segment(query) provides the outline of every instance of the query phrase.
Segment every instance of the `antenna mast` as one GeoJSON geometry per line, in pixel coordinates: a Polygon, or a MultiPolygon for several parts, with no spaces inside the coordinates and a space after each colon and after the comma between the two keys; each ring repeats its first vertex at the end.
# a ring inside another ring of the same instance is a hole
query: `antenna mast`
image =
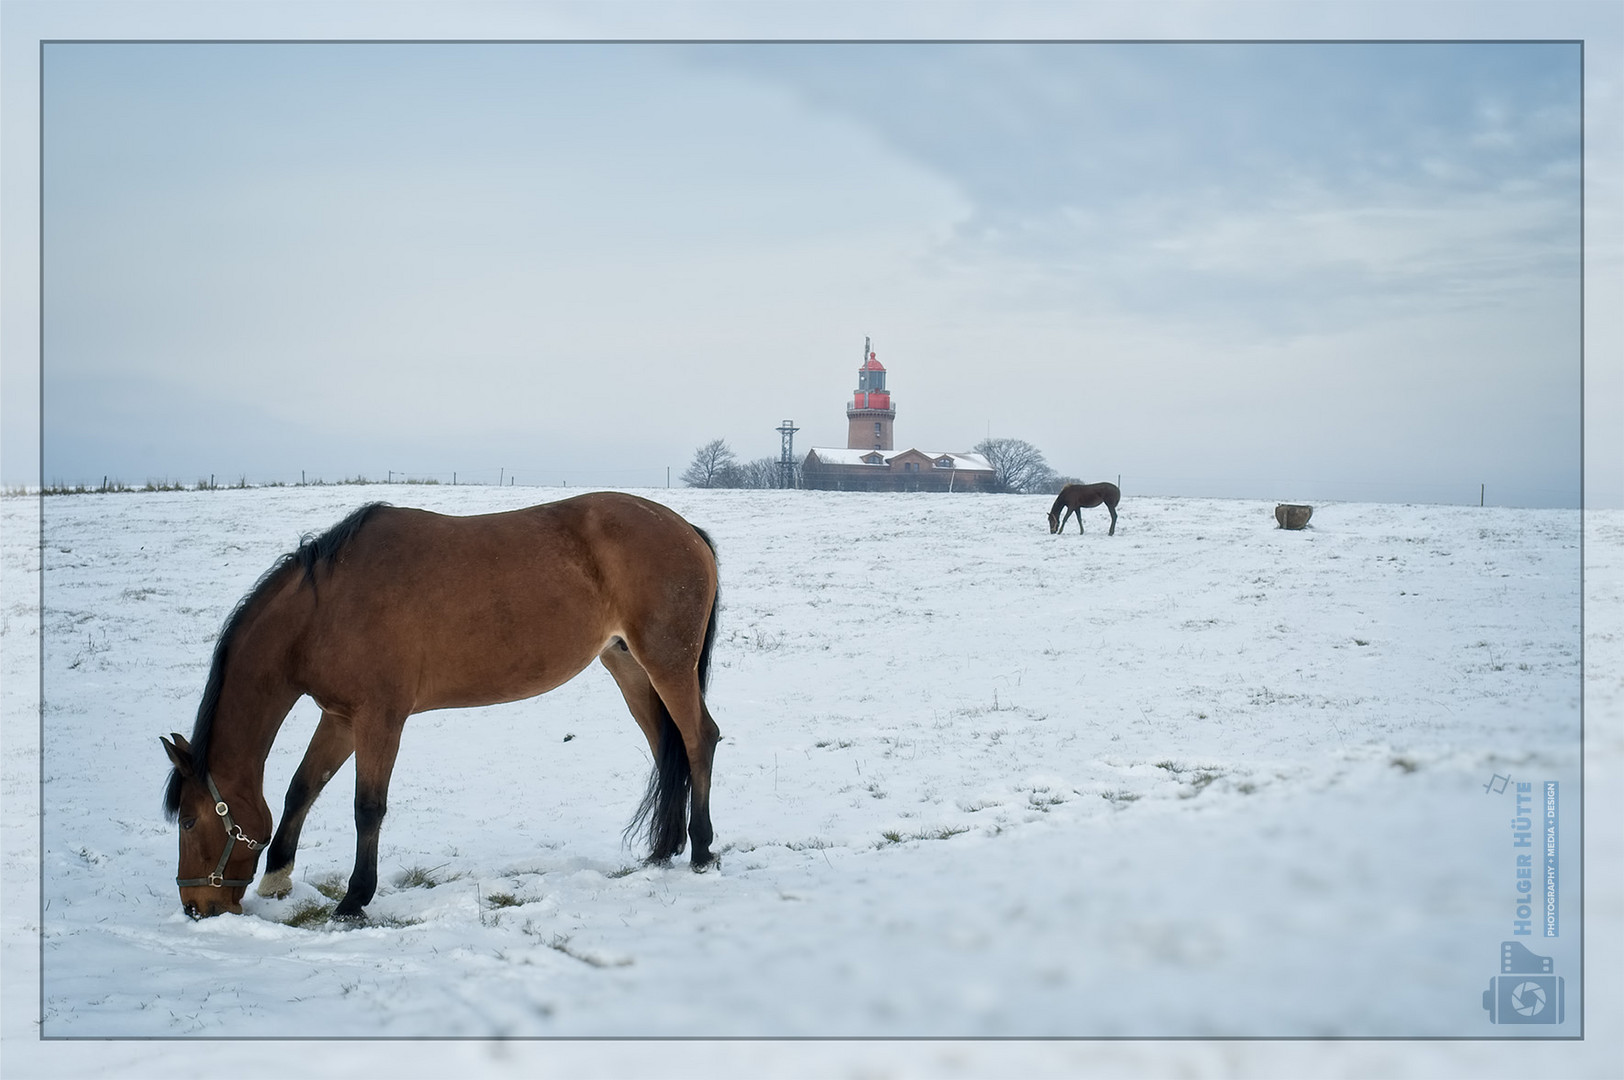
{"type": "Polygon", "coordinates": [[[779,488],[795,488],[795,464],[793,452],[793,434],[800,429],[793,425],[793,421],[785,419],[777,430],[781,435],[781,454],[779,462],[779,488]]]}

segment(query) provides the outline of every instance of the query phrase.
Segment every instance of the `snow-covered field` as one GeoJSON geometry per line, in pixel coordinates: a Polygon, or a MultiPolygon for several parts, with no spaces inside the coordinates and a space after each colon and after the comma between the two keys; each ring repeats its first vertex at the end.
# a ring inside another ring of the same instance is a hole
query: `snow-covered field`
{"type": "MultiPolygon", "coordinates": [[[[71,1043],[96,1038],[523,1037],[1575,1036],[1581,1008],[1578,816],[1581,678],[1580,514],[1571,511],[1323,504],[1302,533],[1275,529],[1271,502],[1127,497],[1116,536],[1089,510],[1086,535],[1049,536],[1041,497],[649,490],[713,534],[721,557],[723,606],[709,703],[723,731],[712,801],[721,869],[645,868],[619,838],[648,773],[647,749],[607,674],[595,666],[549,696],[501,707],[423,714],[409,721],[391,791],[371,926],[287,925],[354,857],[349,766],[310,815],[289,899],[247,898],[245,915],[190,922],[177,907],[175,833],[158,806],[167,766],[156,737],[189,730],[219,622],[274,558],[368,498],[470,514],[573,494],[555,490],[382,486],[50,497],[43,502],[44,615],[27,570],[40,564],[36,501],[5,499],[5,910],[7,1069],[94,1051],[132,1070],[180,1059],[166,1042],[71,1043]],[[1491,1025],[1481,1002],[1514,922],[1514,786],[1553,780],[1564,792],[1562,936],[1526,939],[1566,979],[1566,1024],[1491,1025]],[[38,1019],[46,1043],[18,1043],[18,1015],[38,1019]],[[43,686],[39,734],[30,709],[43,686]]],[[[1588,751],[1617,766],[1624,696],[1615,655],[1623,633],[1624,514],[1590,513],[1588,751]]],[[[287,720],[266,773],[274,810],[317,719],[307,700],[287,720]]],[[[1616,953],[1619,870],[1592,864],[1588,930],[1616,953]]],[[[1250,1044],[1173,1044],[1186,1069],[1208,1076],[1238,1068],[1250,1044]]],[[[1092,1061],[1123,1061],[1139,1044],[1043,1044],[1024,1072],[1101,1045],[1092,1061]]],[[[636,1055],[663,1044],[555,1043],[582,1074],[605,1048],[636,1055]]],[[[1494,1045],[1432,1043],[1433,1060],[1506,1061],[1494,1045]]],[[[499,1068],[510,1044],[454,1043],[456,1060],[499,1068]]],[[[318,1060],[334,1064],[402,1044],[321,1043],[318,1060]]],[[[238,1075],[272,1054],[210,1043],[238,1075]]],[[[970,1068],[983,1044],[951,1043],[933,1061],[970,1068]]],[[[774,1046],[719,1044],[766,1069],[774,1046]]],[[[1389,1062],[1393,1044],[1354,1044],[1369,1062],[1389,1062]]],[[[787,1043],[818,1061],[842,1044],[787,1043]]],[[[433,1057],[408,1045],[405,1076],[433,1057]]],[[[914,1055],[869,1068],[906,1072],[914,1055]]],[[[1613,976],[1585,971],[1591,992],[1613,976]]]]}

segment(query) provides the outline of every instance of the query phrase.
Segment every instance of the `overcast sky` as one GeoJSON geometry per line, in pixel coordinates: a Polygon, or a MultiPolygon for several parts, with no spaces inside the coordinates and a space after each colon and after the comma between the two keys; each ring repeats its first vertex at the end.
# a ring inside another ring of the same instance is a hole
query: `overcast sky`
{"type": "Polygon", "coordinates": [[[44,48],[44,480],[283,480],[400,475],[584,486],[665,484],[706,440],[722,436],[743,459],[777,454],[779,421],[795,419],[798,449],[845,443],[844,414],[866,334],[891,374],[897,447],[962,451],[989,434],[1033,441],[1058,471],[1139,491],[1274,498],[1468,502],[1577,505],[1580,473],[1580,49],[1574,44],[159,45],[59,43],[44,48]]]}

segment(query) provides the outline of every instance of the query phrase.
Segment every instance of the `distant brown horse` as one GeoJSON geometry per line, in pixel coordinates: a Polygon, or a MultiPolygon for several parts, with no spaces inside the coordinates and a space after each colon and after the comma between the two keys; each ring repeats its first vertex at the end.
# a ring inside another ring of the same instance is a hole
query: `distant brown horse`
{"type": "Polygon", "coordinates": [[[1075,516],[1079,526],[1079,533],[1083,533],[1083,525],[1079,509],[1091,508],[1104,504],[1110,513],[1111,523],[1108,535],[1113,535],[1117,521],[1117,506],[1121,497],[1118,486],[1107,481],[1093,484],[1068,484],[1060,492],[1047,515],[1051,534],[1059,533],[1068,519],[1075,516]],[[1063,507],[1066,515],[1060,515],[1063,507]]]}
{"type": "MultiPolygon", "coordinates": [[[[196,918],[237,911],[268,838],[270,848],[261,895],[287,895],[301,826],[321,789],[353,752],[356,760],[355,816],[358,840],[354,871],[333,918],[359,920],[376,890],[379,834],[403,724],[414,712],[515,701],[555,689],[597,657],[614,677],[654,756],[654,772],[627,835],[647,820],[651,862],[665,862],[683,849],[685,818],[696,871],[712,862],[709,799],[713,756],[719,733],[703,699],[716,624],[718,577],[713,545],[706,534],[663,505],[624,494],[597,493],[521,510],[463,518],[372,503],[278,561],[232,612],[220,634],[192,736],[161,740],[172,765],[164,805],[181,828],[177,882],[184,911],[196,918]],[[273,839],[263,788],[265,761],[289,709],[306,693],[322,708],[321,719],[287,792],[283,819],[273,839]]],[[[515,792],[493,792],[487,796],[510,806],[515,792]]]]}

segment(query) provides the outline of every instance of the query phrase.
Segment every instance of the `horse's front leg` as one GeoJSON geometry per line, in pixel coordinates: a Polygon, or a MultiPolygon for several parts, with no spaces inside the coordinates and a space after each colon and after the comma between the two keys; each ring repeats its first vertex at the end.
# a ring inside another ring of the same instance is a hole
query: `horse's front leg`
{"type": "Polygon", "coordinates": [[[378,849],[381,826],[387,810],[387,792],[405,716],[378,714],[355,722],[356,791],[355,796],[355,815],[357,835],[356,861],[346,893],[331,917],[336,920],[362,921],[365,917],[362,908],[374,898],[378,879],[378,849]]]}
{"type": "Polygon", "coordinates": [[[258,886],[259,896],[284,897],[291,891],[293,870],[298,842],[306,816],[328,781],[353,751],[354,743],[348,720],[324,711],[306,752],[290,784],[285,800],[283,817],[268,849],[266,868],[258,886]]]}

